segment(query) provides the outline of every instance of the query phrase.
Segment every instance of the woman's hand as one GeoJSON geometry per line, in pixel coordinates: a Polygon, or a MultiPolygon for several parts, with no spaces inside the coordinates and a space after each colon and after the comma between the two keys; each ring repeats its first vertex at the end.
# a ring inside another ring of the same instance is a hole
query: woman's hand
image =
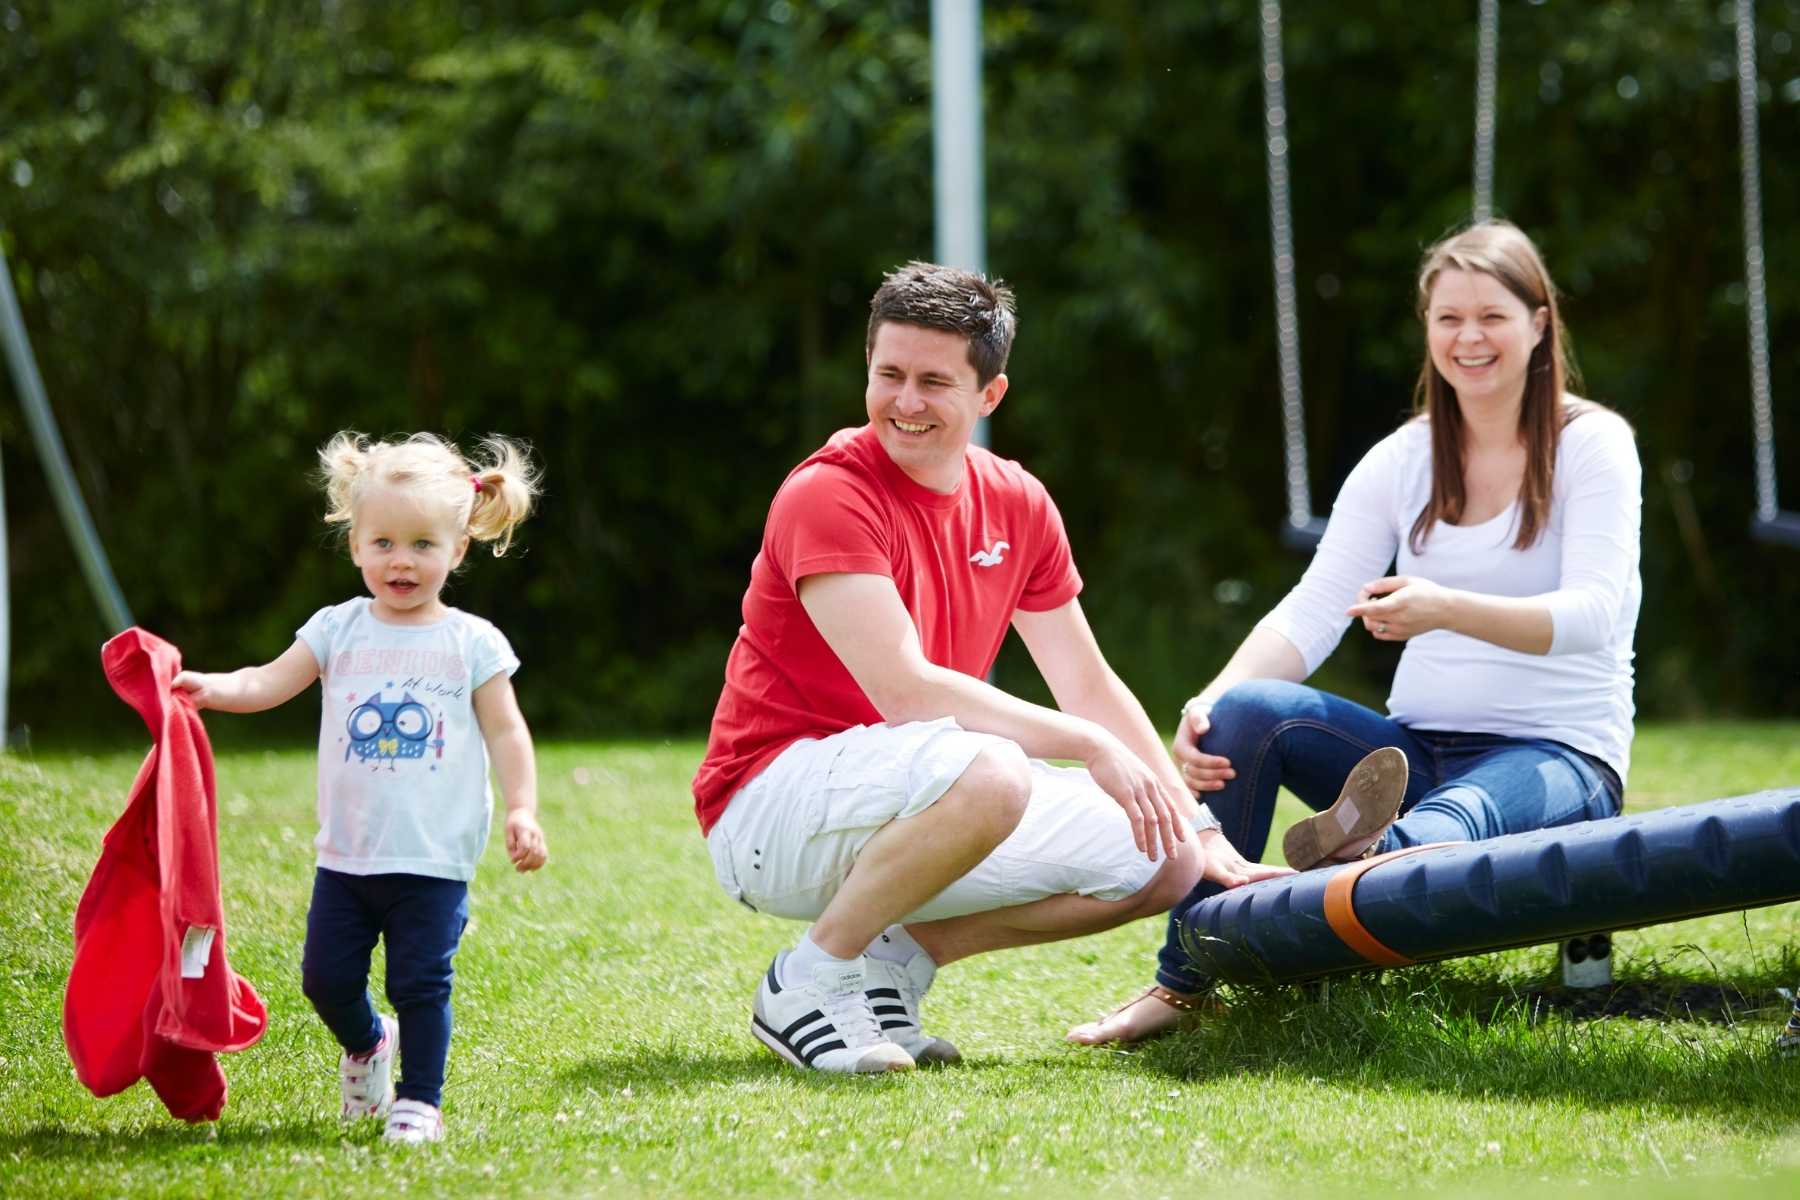
{"type": "Polygon", "coordinates": [[[1183,709],[1181,720],[1171,746],[1171,752],[1185,785],[1196,794],[1217,791],[1223,788],[1228,780],[1236,777],[1228,758],[1202,752],[1198,745],[1200,739],[1210,728],[1210,705],[1191,701],[1183,709]]]}
{"type": "Polygon", "coordinates": [[[1359,591],[1358,602],[1347,610],[1347,615],[1361,620],[1366,630],[1380,641],[1404,641],[1423,633],[1450,626],[1457,593],[1420,577],[1395,576],[1381,578],[1364,585],[1359,591]]]}

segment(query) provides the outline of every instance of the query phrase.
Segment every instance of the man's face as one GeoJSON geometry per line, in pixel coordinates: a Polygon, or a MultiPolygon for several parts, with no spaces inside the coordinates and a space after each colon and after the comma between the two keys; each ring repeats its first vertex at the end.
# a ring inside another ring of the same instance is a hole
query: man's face
{"type": "Polygon", "coordinates": [[[985,387],[978,387],[976,371],[969,361],[967,338],[958,334],[890,321],[879,325],[869,357],[865,399],[868,416],[888,456],[913,480],[934,491],[951,492],[960,484],[964,454],[979,419],[997,407],[1008,386],[1005,374],[998,375],[985,387]]]}

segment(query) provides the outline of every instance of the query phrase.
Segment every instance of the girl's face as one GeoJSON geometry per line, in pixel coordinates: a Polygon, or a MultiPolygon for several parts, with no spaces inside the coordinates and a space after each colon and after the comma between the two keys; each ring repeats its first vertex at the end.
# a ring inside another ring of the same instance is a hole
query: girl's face
{"type": "Polygon", "coordinates": [[[1434,281],[1425,314],[1431,361],[1456,394],[1460,404],[1490,402],[1520,404],[1531,353],[1543,336],[1549,315],[1546,307],[1530,308],[1494,276],[1479,272],[1445,269],[1434,281]]]}
{"type": "Polygon", "coordinates": [[[448,611],[438,598],[449,573],[462,561],[470,540],[452,513],[439,503],[423,502],[413,494],[390,486],[374,486],[357,503],[350,539],[352,561],[358,566],[374,602],[374,616],[393,624],[424,624],[440,619],[448,611]]]}

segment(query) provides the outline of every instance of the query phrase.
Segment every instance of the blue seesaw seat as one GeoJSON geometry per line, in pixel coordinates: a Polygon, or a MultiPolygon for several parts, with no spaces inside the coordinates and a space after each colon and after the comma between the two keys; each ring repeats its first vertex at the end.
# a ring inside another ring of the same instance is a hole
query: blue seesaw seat
{"type": "Polygon", "coordinates": [[[1581,934],[1647,925],[1800,899],[1800,789],[1786,789],[1474,842],[1419,847],[1359,862],[1245,886],[1198,903],[1182,918],[1181,940],[1199,970],[1227,982],[1288,982],[1377,966],[1394,966],[1555,941],[1581,934]]]}

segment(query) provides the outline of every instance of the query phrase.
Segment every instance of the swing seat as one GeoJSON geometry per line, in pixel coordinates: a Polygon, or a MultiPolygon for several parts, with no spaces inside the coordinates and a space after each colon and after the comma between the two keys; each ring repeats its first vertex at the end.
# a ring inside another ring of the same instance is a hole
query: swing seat
{"type": "Polygon", "coordinates": [[[1199,972],[1232,983],[1291,982],[1343,972],[1415,963],[1563,940],[1570,937],[1800,900],[1800,787],[1464,843],[1437,844],[1230,889],[1194,905],[1179,922],[1178,937],[1199,972]]]}
{"type": "Polygon", "coordinates": [[[1297,524],[1292,521],[1284,521],[1281,528],[1281,543],[1288,550],[1310,552],[1316,549],[1323,535],[1326,525],[1325,519],[1318,517],[1312,517],[1302,523],[1297,524]]]}
{"type": "Polygon", "coordinates": [[[1752,522],[1751,533],[1755,540],[1762,543],[1800,549],[1800,513],[1779,510],[1773,518],[1765,519],[1758,518],[1752,522]]]}

